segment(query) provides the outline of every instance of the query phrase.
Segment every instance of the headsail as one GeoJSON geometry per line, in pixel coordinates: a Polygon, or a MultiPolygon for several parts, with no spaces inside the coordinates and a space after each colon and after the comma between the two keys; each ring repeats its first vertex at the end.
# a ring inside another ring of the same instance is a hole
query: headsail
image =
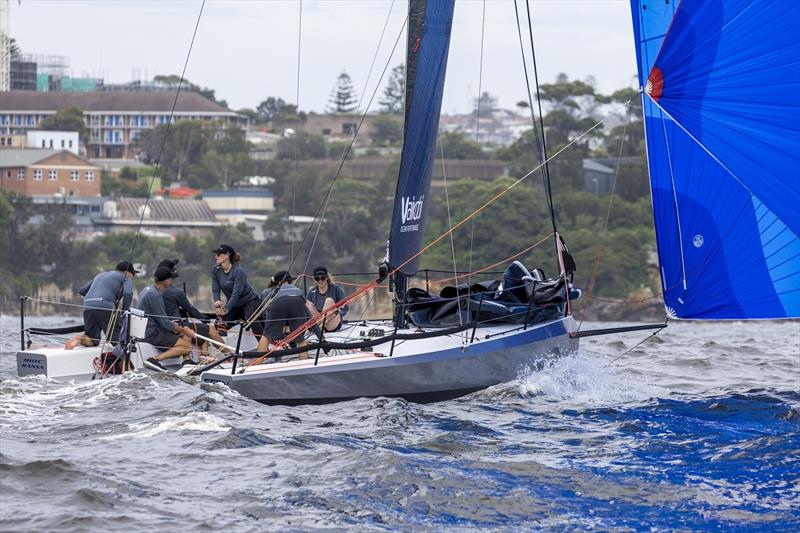
{"type": "MultiPolygon", "coordinates": [[[[392,219],[389,250],[389,262],[392,267],[398,267],[420,250],[424,234],[432,166],[435,156],[435,149],[453,16],[454,0],[410,0],[409,7],[404,140],[392,219]]],[[[412,274],[418,270],[419,257],[402,267],[401,273],[412,274]]]]}
{"type": "Polygon", "coordinates": [[[800,76],[800,2],[777,0],[728,0],[720,3],[701,0],[631,0],[640,85],[645,88],[643,103],[652,197],[664,296],[669,312],[678,318],[731,319],[800,317],[800,76]]]}

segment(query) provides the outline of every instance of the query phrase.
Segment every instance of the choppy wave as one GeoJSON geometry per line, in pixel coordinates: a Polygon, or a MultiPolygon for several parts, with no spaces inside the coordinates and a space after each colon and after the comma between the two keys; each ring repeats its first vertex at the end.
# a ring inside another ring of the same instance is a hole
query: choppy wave
{"type": "Polygon", "coordinates": [[[221,529],[235,531],[326,528],[367,530],[424,529],[647,529],[800,530],[800,370],[797,359],[796,324],[747,324],[674,328],[627,354],[645,335],[587,339],[579,353],[545,366],[535,366],[518,380],[451,401],[423,406],[385,397],[320,406],[272,407],[256,404],[224,387],[166,375],[133,374],[95,382],[67,383],[38,378],[16,378],[13,369],[14,332],[0,338],[0,529],[17,531],[156,530],[221,529]]]}

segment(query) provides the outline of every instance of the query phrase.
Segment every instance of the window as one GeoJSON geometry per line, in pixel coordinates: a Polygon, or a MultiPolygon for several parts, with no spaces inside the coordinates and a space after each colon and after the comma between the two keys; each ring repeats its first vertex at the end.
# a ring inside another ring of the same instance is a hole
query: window
{"type": "Polygon", "coordinates": [[[329,128],[324,128],[322,131],[322,135],[331,135],[331,129],[329,128]]]}
{"type": "Polygon", "coordinates": [[[18,114],[16,115],[14,115],[14,125],[22,125],[22,116],[18,114]]]}
{"type": "Polygon", "coordinates": [[[36,181],[41,181],[43,178],[43,171],[41,170],[34,170],[33,173],[33,180],[36,181]]]}
{"type": "Polygon", "coordinates": [[[57,180],[58,174],[57,170],[49,170],[48,173],[48,180],[51,181],[55,181],[57,180]]]}
{"type": "Polygon", "coordinates": [[[70,180],[73,181],[79,181],[79,171],[75,170],[71,170],[73,171],[70,171],[70,180]]]}
{"type": "Polygon", "coordinates": [[[43,139],[41,143],[42,144],[42,148],[46,148],[46,141],[43,139]]]}
{"type": "Polygon", "coordinates": [[[346,135],[351,135],[355,134],[357,125],[354,123],[343,123],[342,126],[342,133],[346,135]]]}
{"type": "Polygon", "coordinates": [[[85,174],[86,181],[94,181],[94,171],[86,171],[86,176],[85,174]]]}
{"type": "Polygon", "coordinates": [[[73,146],[73,142],[71,138],[68,143],[69,148],[72,148],[73,146]]]}
{"type": "Polygon", "coordinates": [[[49,147],[52,148],[53,148],[53,141],[51,138],[49,141],[49,147]]]}
{"type": "Polygon", "coordinates": [[[132,130],[130,133],[130,138],[132,142],[139,140],[141,134],[141,130],[132,130]]]}
{"type": "Polygon", "coordinates": [[[33,126],[35,122],[35,117],[32,115],[26,115],[26,125],[29,126],[33,126]]]}
{"type": "Polygon", "coordinates": [[[61,141],[61,148],[65,148],[65,141],[63,138],[61,141]]]}
{"type": "Polygon", "coordinates": [[[25,170],[23,169],[21,169],[17,171],[17,180],[22,181],[24,181],[25,177],[25,170]]]}

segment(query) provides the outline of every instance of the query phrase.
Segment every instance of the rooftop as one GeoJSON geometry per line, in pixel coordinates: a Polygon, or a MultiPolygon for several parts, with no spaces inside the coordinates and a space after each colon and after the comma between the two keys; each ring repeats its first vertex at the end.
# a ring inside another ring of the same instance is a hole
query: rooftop
{"type": "MultiPolygon", "coordinates": [[[[81,93],[61,92],[8,91],[0,93],[0,112],[29,111],[57,111],[75,106],[86,112],[147,112],[170,113],[175,99],[175,93],[171,91],[155,92],[87,92],[81,93]]],[[[175,106],[175,113],[201,113],[235,115],[234,112],[196,93],[181,91],[175,106]]]]}

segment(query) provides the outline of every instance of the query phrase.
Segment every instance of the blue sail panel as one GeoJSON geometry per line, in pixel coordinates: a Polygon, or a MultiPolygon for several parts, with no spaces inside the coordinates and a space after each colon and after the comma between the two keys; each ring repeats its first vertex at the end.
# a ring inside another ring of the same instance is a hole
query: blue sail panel
{"type": "Polygon", "coordinates": [[[421,250],[426,222],[427,207],[443,91],[453,16],[454,0],[411,0],[409,7],[409,17],[406,110],[404,129],[404,140],[392,218],[389,249],[389,264],[407,275],[413,274],[419,269],[419,257],[408,261],[421,250]]]}
{"type": "Polygon", "coordinates": [[[632,0],[639,78],[650,94],[643,98],[648,159],[659,256],[665,302],[671,314],[681,318],[727,319],[798,317],[800,313],[800,219],[800,108],[795,100],[800,91],[800,3],[762,0],[720,3],[684,0],[678,4],[632,0]]]}

